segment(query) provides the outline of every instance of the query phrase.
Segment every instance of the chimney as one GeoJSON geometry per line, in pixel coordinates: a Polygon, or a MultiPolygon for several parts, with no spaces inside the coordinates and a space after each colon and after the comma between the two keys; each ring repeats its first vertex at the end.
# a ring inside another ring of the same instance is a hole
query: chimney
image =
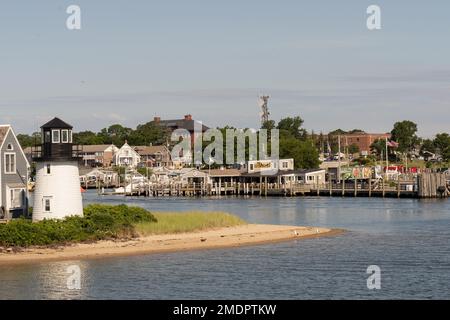
{"type": "Polygon", "coordinates": [[[184,116],[184,120],[192,120],[192,116],[193,115],[189,114],[184,116]]]}
{"type": "Polygon", "coordinates": [[[161,121],[161,117],[157,116],[154,117],[154,122],[159,123],[161,121]]]}

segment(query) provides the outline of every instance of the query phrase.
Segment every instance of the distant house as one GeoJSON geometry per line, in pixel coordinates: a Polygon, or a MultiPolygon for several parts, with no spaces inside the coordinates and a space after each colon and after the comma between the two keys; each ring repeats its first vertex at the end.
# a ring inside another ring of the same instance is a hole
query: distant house
{"type": "Polygon", "coordinates": [[[221,169],[202,170],[203,172],[208,174],[210,178],[212,184],[216,184],[231,183],[235,183],[240,180],[239,179],[241,175],[241,172],[237,169],[228,169],[225,168],[221,169]]]}
{"type": "Polygon", "coordinates": [[[134,168],[138,166],[138,165],[141,161],[141,157],[126,141],[125,143],[117,152],[113,157],[113,164],[116,166],[132,167],[134,168]]]}
{"type": "Polygon", "coordinates": [[[85,167],[110,167],[112,163],[114,155],[119,151],[119,148],[112,144],[108,145],[83,145],[81,154],[83,163],[85,167]]]}
{"type": "Polygon", "coordinates": [[[193,119],[191,114],[187,114],[189,115],[185,115],[183,119],[163,120],[159,117],[154,117],[153,123],[161,126],[168,129],[171,133],[172,132],[178,129],[182,129],[186,130],[189,134],[191,138],[191,143],[193,144],[195,140],[196,136],[194,133],[198,133],[196,130],[203,132],[207,131],[209,128],[198,121],[193,119]]]}
{"type": "Polygon", "coordinates": [[[9,125],[0,125],[0,208],[0,219],[10,219],[26,215],[28,214],[28,208],[27,185],[30,165],[23,151],[11,126],[9,125]]]}
{"type": "Polygon", "coordinates": [[[141,163],[144,163],[148,167],[158,168],[159,167],[165,167],[169,168],[173,166],[173,163],[171,158],[171,154],[169,150],[166,146],[137,146],[133,149],[141,156],[141,163]]]}
{"type": "Polygon", "coordinates": [[[177,177],[177,181],[182,184],[180,185],[197,184],[203,184],[205,185],[210,183],[210,178],[208,173],[203,171],[198,170],[194,168],[184,168],[182,169],[173,171],[173,172],[177,177]]]}
{"type": "Polygon", "coordinates": [[[166,167],[157,167],[152,170],[152,175],[150,179],[151,183],[163,184],[167,185],[171,183],[172,179],[177,176],[177,175],[173,173],[174,172],[166,167]]]}
{"type": "Polygon", "coordinates": [[[294,181],[295,177],[297,177],[296,182],[309,185],[316,185],[325,184],[326,182],[326,170],[322,169],[305,169],[303,170],[296,170],[291,172],[287,172],[284,176],[285,180],[288,181],[294,181]],[[288,178],[290,177],[291,179],[288,178]]]}
{"type": "Polygon", "coordinates": [[[267,160],[253,160],[249,161],[245,164],[243,169],[248,173],[261,173],[273,171],[286,171],[294,169],[294,159],[283,159],[275,160],[269,159],[267,160]]]}
{"type": "Polygon", "coordinates": [[[101,186],[106,186],[106,187],[118,185],[118,173],[112,170],[108,170],[96,168],[89,168],[85,169],[80,169],[80,182],[82,186],[86,188],[93,187],[97,187],[99,182],[101,186]]]}

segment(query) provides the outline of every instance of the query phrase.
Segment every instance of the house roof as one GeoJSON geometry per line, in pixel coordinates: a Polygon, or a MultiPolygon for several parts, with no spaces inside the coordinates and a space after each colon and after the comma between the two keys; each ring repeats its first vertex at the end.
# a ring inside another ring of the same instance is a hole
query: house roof
{"type": "Polygon", "coordinates": [[[25,159],[26,162],[28,167],[29,167],[29,162],[18,140],[17,141],[17,137],[14,132],[13,128],[9,125],[0,125],[0,148],[2,147],[6,137],[9,131],[11,131],[11,133],[13,136],[18,146],[21,153],[25,159]]]}
{"type": "Polygon", "coordinates": [[[285,170],[281,170],[274,172],[270,172],[271,170],[266,174],[265,175],[264,172],[244,173],[240,176],[247,177],[266,177],[264,176],[273,177],[291,175],[300,175],[318,172],[325,171],[325,169],[299,169],[297,170],[289,170],[283,171],[285,170]]]}
{"type": "Polygon", "coordinates": [[[241,172],[237,169],[212,169],[210,170],[201,170],[206,173],[207,173],[212,177],[236,177],[241,175],[241,172]]]}
{"type": "Polygon", "coordinates": [[[167,147],[162,145],[163,146],[138,146],[134,147],[134,150],[141,155],[152,155],[158,153],[162,153],[169,152],[168,148],[167,147]]]}
{"type": "Polygon", "coordinates": [[[57,117],[54,118],[42,126],[40,127],[44,129],[47,128],[66,129],[72,129],[73,127],[69,124],[63,121],[57,117]]]}
{"type": "MultiPolygon", "coordinates": [[[[169,128],[173,130],[178,129],[185,129],[191,132],[193,132],[194,131],[195,123],[199,124],[200,122],[195,120],[183,119],[175,119],[173,120],[160,120],[156,122],[158,124],[165,127],[169,128]]],[[[202,124],[202,130],[203,132],[208,130],[210,128],[202,124]]]]}
{"type": "Polygon", "coordinates": [[[10,127],[9,125],[1,125],[0,128],[0,146],[1,146],[7,134],[10,127]]]}
{"type": "Polygon", "coordinates": [[[83,145],[82,147],[82,151],[85,152],[102,152],[106,150],[107,149],[113,145],[109,144],[107,145],[83,145]]]}

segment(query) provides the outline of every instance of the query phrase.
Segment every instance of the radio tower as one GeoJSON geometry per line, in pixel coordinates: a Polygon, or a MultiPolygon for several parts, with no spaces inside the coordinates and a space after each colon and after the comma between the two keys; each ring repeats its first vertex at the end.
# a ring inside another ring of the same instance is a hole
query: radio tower
{"type": "Polygon", "coordinates": [[[261,113],[261,126],[263,126],[268,120],[269,122],[269,117],[270,113],[268,107],[268,103],[270,96],[261,96],[259,99],[259,104],[261,108],[262,112],[261,113]]]}

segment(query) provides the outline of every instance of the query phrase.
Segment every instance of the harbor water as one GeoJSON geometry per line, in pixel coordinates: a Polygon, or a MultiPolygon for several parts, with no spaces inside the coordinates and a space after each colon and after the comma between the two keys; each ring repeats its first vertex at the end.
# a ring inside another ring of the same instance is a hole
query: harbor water
{"type": "Polygon", "coordinates": [[[251,223],[330,227],[346,229],[346,233],[333,237],[327,237],[245,247],[145,255],[141,256],[106,258],[77,261],[52,262],[24,265],[0,265],[0,299],[353,299],[450,299],[450,200],[436,200],[361,198],[298,197],[290,198],[239,197],[187,198],[127,198],[120,196],[99,196],[90,190],[84,196],[84,204],[96,203],[137,205],[155,211],[224,211],[236,214],[251,223]],[[381,272],[381,290],[369,290],[367,286],[367,268],[372,265],[380,266],[381,272]],[[67,266],[76,265],[81,269],[81,289],[69,290],[67,286],[67,266]]]}

